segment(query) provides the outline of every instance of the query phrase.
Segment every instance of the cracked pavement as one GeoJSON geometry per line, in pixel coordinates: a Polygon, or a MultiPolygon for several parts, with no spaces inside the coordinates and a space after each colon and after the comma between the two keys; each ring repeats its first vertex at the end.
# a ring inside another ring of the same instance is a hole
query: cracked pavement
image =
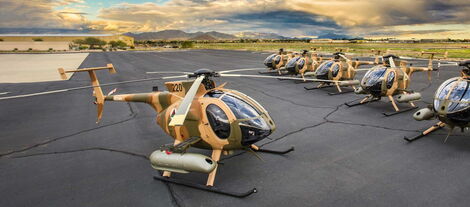
{"type": "MultiPolygon", "coordinates": [[[[414,121],[410,112],[388,117],[383,117],[382,112],[393,112],[392,105],[384,100],[350,108],[342,103],[362,98],[352,93],[330,96],[327,92],[335,92],[334,88],[307,91],[302,88],[313,84],[296,84],[292,81],[279,81],[274,79],[238,78],[218,78],[217,83],[229,82],[226,87],[241,91],[261,103],[270,113],[277,125],[277,131],[258,144],[266,148],[279,149],[295,146],[295,151],[283,156],[259,153],[263,162],[250,153],[240,152],[223,157],[215,182],[217,187],[240,192],[256,186],[259,192],[243,199],[234,198],[153,180],[152,175],[158,173],[150,167],[147,156],[161,145],[173,142],[155,123],[155,112],[147,104],[110,102],[105,104],[102,122],[96,125],[96,110],[90,90],[0,101],[0,197],[0,206],[241,206],[462,206],[466,206],[470,184],[466,177],[470,168],[470,145],[469,132],[461,133],[456,130],[444,145],[447,130],[440,130],[429,136],[411,144],[404,141],[402,136],[412,136],[435,123],[435,121],[414,121]]],[[[193,71],[200,68],[219,70],[261,67],[266,54],[238,51],[190,50],[175,52],[111,52],[90,54],[79,67],[93,67],[113,63],[119,73],[112,75],[103,70],[97,73],[102,83],[152,77],[145,71],[193,71]]],[[[15,95],[80,86],[89,84],[87,74],[76,74],[68,81],[12,84],[0,83],[0,91],[8,91],[15,95]]],[[[425,73],[415,73],[410,88],[421,92],[424,99],[416,104],[421,108],[431,102],[433,93],[443,81],[458,74],[457,68],[443,66],[438,79],[434,71],[432,84],[428,82],[425,73]]],[[[165,89],[162,81],[117,85],[117,93],[149,92],[153,86],[165,89]]],[[[180,178],[204,184],[207,178],[205,174],[173,174],[180,178]]],[[[426,61],[413,61],[414,65],[425,65],[426,61]]],[[[190,149],[208,155],[209,151],[190,149]]],[[[114,87],[103,87],[105,94],[114,87]]],[[[250,75],[257,72],[242,72],[250,75]]],[[[361,78],[364,72],[359,72],[361,78]]]]}

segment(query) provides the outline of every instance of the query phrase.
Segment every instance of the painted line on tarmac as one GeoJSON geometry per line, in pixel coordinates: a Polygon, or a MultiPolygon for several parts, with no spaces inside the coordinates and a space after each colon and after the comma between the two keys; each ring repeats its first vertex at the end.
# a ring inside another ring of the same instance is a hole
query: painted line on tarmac
{"type": "Polygon", "coordinates": [[[5,95],[11,93],[9,92],[0,92],[0,95],[5,95]]]}

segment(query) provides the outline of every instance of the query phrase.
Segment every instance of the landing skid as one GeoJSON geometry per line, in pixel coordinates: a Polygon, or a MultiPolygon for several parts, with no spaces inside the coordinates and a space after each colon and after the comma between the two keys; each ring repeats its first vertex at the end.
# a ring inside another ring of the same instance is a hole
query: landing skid
{"type": "Polygon", "coordinates": [[[309,87],[304,87],[305,90],[313,90],[325,88],[329,87],[333,87],[333,85],[329,85],[320,87],[315,87],[307,88],[309,87]]]}
{"type": "Polygon", "coordinates": [[[292,145],[289,149],[283,150],[281,151],[280,149],[279,151],[277,150],[264,149],[260,148],[257,149],[251,148],[256,152],[270,153],[275,154],[286,154],[290,152],[295,150],[295,149],[292,145]]]}
{"type": "Polygon", "coordinates": [[[233,192],[220,189],[216,188],[217,187],[203,185],[195,183],[188,182],[184,180],[176,179],[169,177],[167,177],[155,175],[153,178],[156,180],[159,180],[163,182],[176,184],[178,185],[182,185],[188,187],[197,189],[211,192],[220,194],[234,197],[243,198],[257,192],[257,188],[254,188],[245,192],[233,192]]]}
{"type": "Polygon", "coordinates": [[[355,92],[353,91],[344,91],[340,92],[333,93],[331,92],[327,94],[331,96],[336,95],[347,94],[348,93],[355,92]]]}
{"type": "Polygon", "coordinates": [[[349,102],[344,103],[346,106],[351,107],[362,105],[369,103],[378,101],[380,99],[372,99],[374,100],[367,101],[362,103],[360,102],[353,104],[351,103],[355,101],[349,102]]]}
{"type": "Polygon", "coordinates": [[[417,107],[412,107],[398,111],[390,113],[381,113],[387,117],[399,114],[412,110],[419,108],[417,107]]]}
{"type": "Polygon", "coordinates": [[[262,72],[260,71],[257,73],[262,74],[274,74],[279,75],[277,71],[270,71],[262,72]]]}

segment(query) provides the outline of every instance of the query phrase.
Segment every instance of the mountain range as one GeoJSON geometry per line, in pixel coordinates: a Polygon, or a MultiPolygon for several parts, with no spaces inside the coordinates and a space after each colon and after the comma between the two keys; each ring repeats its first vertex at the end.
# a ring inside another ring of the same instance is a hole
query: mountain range
{"type": "Polygon", "coordinates": [[[162,31],[154,32],[132,33],[126,33],[123,35],[134,37],[135,40],[222,40],[245,39],[287,39],[289,38],[273,33],[269,33],[247,32],[241,32],[233,35],[231,34],[223,33],[214,31],[208,32],[200,32],[190,33],[179,30],[164,30],[162,31]]]}

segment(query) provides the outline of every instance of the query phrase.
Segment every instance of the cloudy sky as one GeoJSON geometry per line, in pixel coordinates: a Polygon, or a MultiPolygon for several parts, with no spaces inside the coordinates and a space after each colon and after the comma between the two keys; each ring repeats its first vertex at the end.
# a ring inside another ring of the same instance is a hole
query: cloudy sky
{"type": "Polygon", "coordinates": [[[391,1],[377,0],[152,0],[0,0],[0,28],[8,28],[12,30],[24,28],[49,29],[67,29],[85,32],[95,32],[99,31],[108,33],[157,31],[169,29],[177,29],[189,32],[202,31],[215,31],[233,33],[248,31],[255,32],[272,32],[287,36],[316,36],[327,33],[343,34],[366,37],[393,37],[405,39],[416,38],[470,38],[470,0],[395,0],[391,1]]]}

